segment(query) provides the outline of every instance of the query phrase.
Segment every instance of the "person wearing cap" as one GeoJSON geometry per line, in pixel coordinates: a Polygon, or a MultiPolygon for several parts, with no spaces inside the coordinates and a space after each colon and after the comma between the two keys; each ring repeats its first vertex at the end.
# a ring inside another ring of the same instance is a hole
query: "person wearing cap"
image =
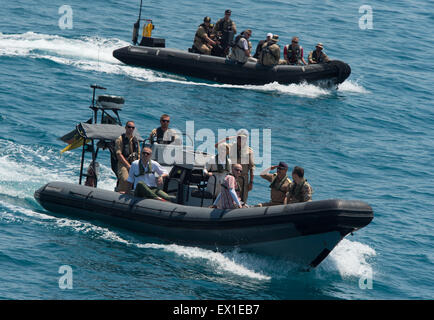
{"type": "Polygon", "coordinates": [[[303,48],[299,43],[299,38],[297,37],[293,37],[291,43],[291,44],[286,45],[284,48],[284,58],[288,65],[305,65],[307,64],[303,57],[303,48]]]}
{"type": "Polygon", "coordinates": [[[265,40],[260,40],[258,43],[257,48],[256,46],[256,51],[253,57],[257,59],[259,59],[260,53],[262,51],[262,47],[266,42],[270,41],[273,35],[272,33],[267,33],[266,38],[265,40]]]}
{"type": "Polygon", "coordinates": [[[288,165],[284,162],[279,162],[279,164],[271,167],[267,168],[261,172],[260,176],[271,183],[269,187],[271,188],[271,199],[269,202],[261,203],[255,206],[259,207],[280,205],[284,204],[285,197],[291,184],[291,180],[287,176],[288,165]],[[274,170],[277,169],[277,173],[270,173],[270,170],[274,170]]]}
{"type": "Polygon", "coordinates": [[[271,39],[271,40],[263,44],[262,50],[260,54],[259,61],[262,65],[267,66],[272,66],[285,63],[284,60],[280,60],[280,47],[278,44],[279,40],[279,36],[275,34],[271,39]]]}
{"type": "Polygon", "coordinates": [[[309,64],[313,64],[326,63],[330,61],[330,60],[323,50],[323,45],[322,43],[318,43],[316,46],[316,50],[310,52],[308,58],[308,60],[309,64]]]}
{"type": "Polygon", "coordinates": [[[304,177],[304,168],[297,166],[293,167],[292,175],[293,181],[290,186],[286,195],[284,202],[284,204],[312,201],[312,197],[313,189],[304,177]]]}
{"type": "Polygon", "coordinates": [[[210,27],[211,18],[207,16],[206,16],[203,21],[203,22],[198,28],[196,32],[193,45],[194,49],[195,49],[202,54],[209,55],[210,55],[213,47],[217,45],[217,43],[212,39],[211,38],[211,33],[212,29],[210,27]]]}
{"type": "Polygon", "coordinates": [[[217,21],[214,26],[213,33],[221,37],[221,45],[223,49],[222,56],[226,56],[229,52],[229,48],[233,42],[234,36],[237,32],[236,25],[231,19],[231,10],[225,10],[225,16],[217,21]]]}
{"type": "Polygon", "coordinates": [[[253,149],[249,147],[247,143],[248,139],[248,131],[244,129],[240,129],[237,133],[237,135],[228,137],[216,143],[215,147],[218,148],[219,144],[226,142],[229,152],[229,156],[233,164],[240,164],[242,167],[242,171],[240,177],[236,179],[242,189],[241,196],[241,200],[245,203],[247,203],[248,195],[249,191],[253,189],[255,163],[254,162],[254,153],[253,149]],[[236,141],[232,143],[228,142],[233,139],[236,138],[236,141]]]}
{"type": "Polygon", "coordinates": [[[248,61],[256,61],[256,59],[251,56],[252,43],[249,40],[250,36],[251,38],[252,30],[248,29],[244,31],[241,34],[235,38],[235,44],[232,48],[230,56],[229,54],[229,59],[234,61],[240,64],[244,64],[248,61]]]}

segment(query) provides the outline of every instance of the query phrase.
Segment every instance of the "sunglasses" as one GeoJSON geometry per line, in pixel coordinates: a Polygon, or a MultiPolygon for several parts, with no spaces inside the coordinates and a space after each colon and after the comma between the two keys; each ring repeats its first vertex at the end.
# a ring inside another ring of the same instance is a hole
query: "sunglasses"
{"type": "Polygon", "coordinates": [[[135,129],[135,127],[133,126],[127,126],[128,129],[135,129]]]}
{"type": "Polygon", "coordinates": [[[169,120],[159,120],[162,122],[169,123],[171,121],[169,120]]]}
{"type": "Polygon", "coordinates": [[[298,41],[292,41],[292,43],[298,43],[298,41]]]}

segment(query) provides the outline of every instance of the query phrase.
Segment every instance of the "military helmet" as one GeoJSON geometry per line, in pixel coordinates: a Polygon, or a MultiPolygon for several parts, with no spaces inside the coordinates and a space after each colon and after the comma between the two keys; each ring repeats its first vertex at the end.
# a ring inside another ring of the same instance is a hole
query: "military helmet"
{"type": "Polygon", "coordinates": [[[211,18],[208,16],[204,17],[204,20],[202,21],[207,22],[211,22],[211,18]]]}

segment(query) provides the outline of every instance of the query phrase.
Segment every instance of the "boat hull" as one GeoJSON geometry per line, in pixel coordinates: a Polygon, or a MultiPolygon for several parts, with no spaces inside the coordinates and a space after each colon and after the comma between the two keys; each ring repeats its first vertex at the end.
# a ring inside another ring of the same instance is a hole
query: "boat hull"
{"type": "Polygon", "coordinates": [[[272,67],[267,67],[257,63],[252,62],[248,62],[244,64],[236,64],[225,58],[186,52],[174,49],[137,46],[128,46],[113,51],[113,56],[126,64],[160,70],[222,83],[238,85],[263,85],[269,83],[277,82],[282,84],[303,83],[318,83],[328,85],[335,85],[341,83],[347,79],[351,73],[351,69],[349,65],[341,61],[335,60],[328,63],[303,66],[280,65],[272,67]]]}
{"type": "Polygon", "coordinates": [[[337,244],[346,235],[368,224],[373,218],[372,208],[365,203],[358,201],[328,200],[274,207],[225,210],[188,206],[148,199],[141,199],[104,190],[62,182],[52,182],[35,191],[35,198],[46,210],[86,219],[97,219],[119,227],[125,228],[179,244],[221,250],[232,249],[236,247],[246,251],[281,257],[312,267],[317,266],[337,244]]]}

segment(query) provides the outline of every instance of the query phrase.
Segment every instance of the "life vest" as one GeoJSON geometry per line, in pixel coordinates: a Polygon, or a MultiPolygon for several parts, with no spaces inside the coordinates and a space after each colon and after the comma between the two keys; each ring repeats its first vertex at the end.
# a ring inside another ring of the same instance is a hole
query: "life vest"
{"type": "Polygon", "coordinates": [[[228,22],[223,18],[221,18],[215,25],[214,29],[216,33],[220,31],[222,33],[221,40],[221,44],[222,48],[226,49],[231,46],[233,46],[235,29],[234,31],[233,26],[233,22],[230,18],[228,22]]]}
{"type": "Polygon", "coordinates": [[[301,58],[301,47],[297,44],[294,49],[292,45],[290,44],[289,44],[285,47],[287,51],[287,57],[290,63],[294,64],[298,64],[300,62],[301,58]]]}
{"type": "Polygon", "coordinates": [[[260,56],[260,60],[261,64],[268,66],[278,64],[279,58],[280,57],[276,56],[270,48],[271,46],[275,44],[276,43],[268,42],[263,46],[260,56]]]}
{"type": "Polygon", "coordinates": [[[210,31],[208,27],[204,24],[206,23],[202,23],[199,27],[195,35],[195,38],[194,42],[198,42],[204,44],[208,43],[207,42],[204,38],[205,37],[200,36],[199,33],[200,27],[202,27],[205,31],[208,36],[210,35],[210,31]]]}
{"type": "Polygon", "coordinates": [[[163,131],[161,127],[158,127],[156,130],[156,134],[153,138],[153,142],[152,140],[151,143],[158,142],[156,143],[163,144],[169,144],[173,142],[175,138],[173,135],[171,138],[171,140],[165,141],[167,140],[163,140],[165,132],[166,131],[163,131]]]}
{"type": "Polygon", "coordinates": [[[282,185],[287,181],[290,182],[289,178],[286,175],[278,184],[277,181],[277,174],[273,179],[269,187],[278,191],[284,192],[281,189],[282,185]]]}
{"type": "Polygon", "coordinates": [[[319,57],[317,54],[317,50],[314,50],[312,53],[312,60],[318,63],[323,63],[324,61],[324,55],[323,51],[320,51],[319,57]]]}
{"type": "MultiPolygon", "coordinates": [[[[299,184],[295,184],[291,185],[291,187],[289,191],[290,196],[298,202],[303,202],[304,200],[302,197],[302,191],[305,184],[309,184],[308,183],[306,179],[302,179],[304,180],[299,184]]],[[[313,193],[313,191],[311,187],[309,186],[311,193],[313,193]]]]}
{"type": "Polygon", "coordinates": [[[132,142],[133,150],[131,154],[129,146],[129,140],[125,133],[121,135],[122,139],[122,143],[123,147],[122,150],[122,154],[127,161],[131,164],[133,161],[138,160],[139,156],[139,144],[137,138],[135,137],[132,138],[132,142]]]}
{"type": "Polygon", "coordinates": [[[147,165],[146,168],[145,170],[145,168],[142,161],[140,159],[139,164],[139,175],[135,175],[135,177],[144,176],[146,174],[153,174],[156,172],[152,171],[152,167],[151,160],[149,160],[147,165]]]}
{"type": "Polygon", "coordinates": [[[245,34],[241,34],[236,37],[234,42],[232,46],[232,50],[230,58],[240,63],[245,63],[249,60],[245,53],[245,49],[242,45],[241,43],[241,39],[243,39],[247,42],[248,50],[251,50],[251,45],[249,40],[243,35],[245,34]]]}
{"type": "Polygon", "coordinates": [[[229,32],[233,31],[232,28],[233,23],[231,19],[230,18],[227,22],[224,18],[222,18],[218,20],[218,21],[215,25],[216,32],[217,31],[225,32],[229,32]],[[226,22],[226,24],[224,23],[226,22]]]}

